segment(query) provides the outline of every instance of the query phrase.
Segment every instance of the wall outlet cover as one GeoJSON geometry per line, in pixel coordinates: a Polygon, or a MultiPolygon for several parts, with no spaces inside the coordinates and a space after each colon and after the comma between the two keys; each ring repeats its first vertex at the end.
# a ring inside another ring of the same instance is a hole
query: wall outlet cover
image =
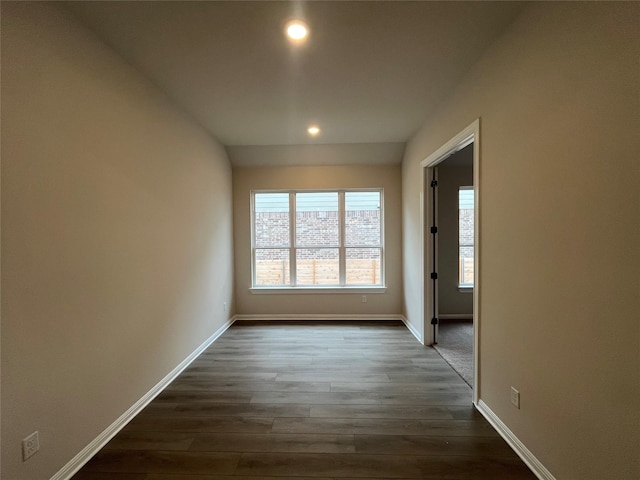
{"type": "Polygon", "coordinates": [[[518,390],[513,387],[511,387],[511,401],[512,405],[518,409],[520,409],[520,394],[518,390]]]}
{"type": "Polygon", "coordinates": [[[35,431],[23,439],[22,443],[23,461],[25,461],[36,453],[39,449],[39,432],[35,431]]]}

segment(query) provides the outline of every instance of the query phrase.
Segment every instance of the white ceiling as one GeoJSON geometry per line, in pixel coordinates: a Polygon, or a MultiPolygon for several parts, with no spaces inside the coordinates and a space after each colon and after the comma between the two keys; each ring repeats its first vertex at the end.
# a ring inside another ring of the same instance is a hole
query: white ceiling
{"type": "MultiPolygon", "coordinates": [[[[89,2],[66,2],[67,8],[130,63],[146,75],[225,146],[400,143],[406,142],[488,46],[516,16],[524,4],[516,2],[407,2],[398,1],[364,2],[317,1],[309,2],[256,1],[186,2],[89,2]],[[283,36],[283,24],[292,17],[301,17],[310,25],[311,35],[304,47],[293,48],[283,36]],[[317,123],[323,131],[316,139],[310,139],[305,129],[312,123],[317,123]]],[[[230,150],[250,154],[252,149],[230,150]]]]}

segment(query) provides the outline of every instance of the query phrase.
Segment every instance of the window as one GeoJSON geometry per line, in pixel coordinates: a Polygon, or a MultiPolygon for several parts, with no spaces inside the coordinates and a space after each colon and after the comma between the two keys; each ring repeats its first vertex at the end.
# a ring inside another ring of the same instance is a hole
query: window
{"type": "Polygon", "coordinates": [[[253,287],[275,288],[306,287],[312,288],[333,287],[383,287],[383,253],[382,190],[341,190],[337,191],[265,192],[252,192],[252,215],[253,287]]]}
{"type": "Polygon", "coordinates": [[[459,214],[459,288],[472,288],[474,284],[474,191],[473,187],[460,187],[458,200],[459,214]]]}

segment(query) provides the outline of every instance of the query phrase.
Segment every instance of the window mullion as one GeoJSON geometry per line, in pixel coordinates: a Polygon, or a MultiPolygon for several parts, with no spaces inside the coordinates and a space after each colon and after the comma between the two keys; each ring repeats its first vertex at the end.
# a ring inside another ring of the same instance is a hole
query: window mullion
{"type": "Polygon", "coordinates": [[[296,273],[297,269],[296,260],[296,247],[295,243],[296,233],[296,204],[295,193],[291,192],[289,194],[289,209],[290,213],[289,215],[290,247],[289,251],[290,261],[290,286],[297,286],[297,280],[296,273]]]}
{"type": "Polygon", "coordinates": [[[339,282],[340,286],[345,286],[346,282],[346,267],[345,230],[346,230],[345,223],[346,219],[345,208],[345,191],[339,191],[339,211],[338,215],[339,225],[339,282]]]}

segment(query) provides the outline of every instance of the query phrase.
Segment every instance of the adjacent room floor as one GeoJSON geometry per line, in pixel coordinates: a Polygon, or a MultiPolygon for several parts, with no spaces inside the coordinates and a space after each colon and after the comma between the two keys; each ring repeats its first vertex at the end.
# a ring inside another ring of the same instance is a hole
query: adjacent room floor
{"type": "Polygon", "coordinates": [[[432,348],[422,346],[401,323],[387,322],[334,323],[234,324],[75,476],[74,480],[101,479],[151,480],[310,479],[320,480],[356,478],[379,479],[536,479],[519,458],[471,405],[471,389],[432,348]]]}
{"type": "Polygon", "coordinates": [[[456,371],[469,386],[473,386],[473,320],[440,320],[438,331],[438,342],[435,348],[449,365],[456,371]]]}

